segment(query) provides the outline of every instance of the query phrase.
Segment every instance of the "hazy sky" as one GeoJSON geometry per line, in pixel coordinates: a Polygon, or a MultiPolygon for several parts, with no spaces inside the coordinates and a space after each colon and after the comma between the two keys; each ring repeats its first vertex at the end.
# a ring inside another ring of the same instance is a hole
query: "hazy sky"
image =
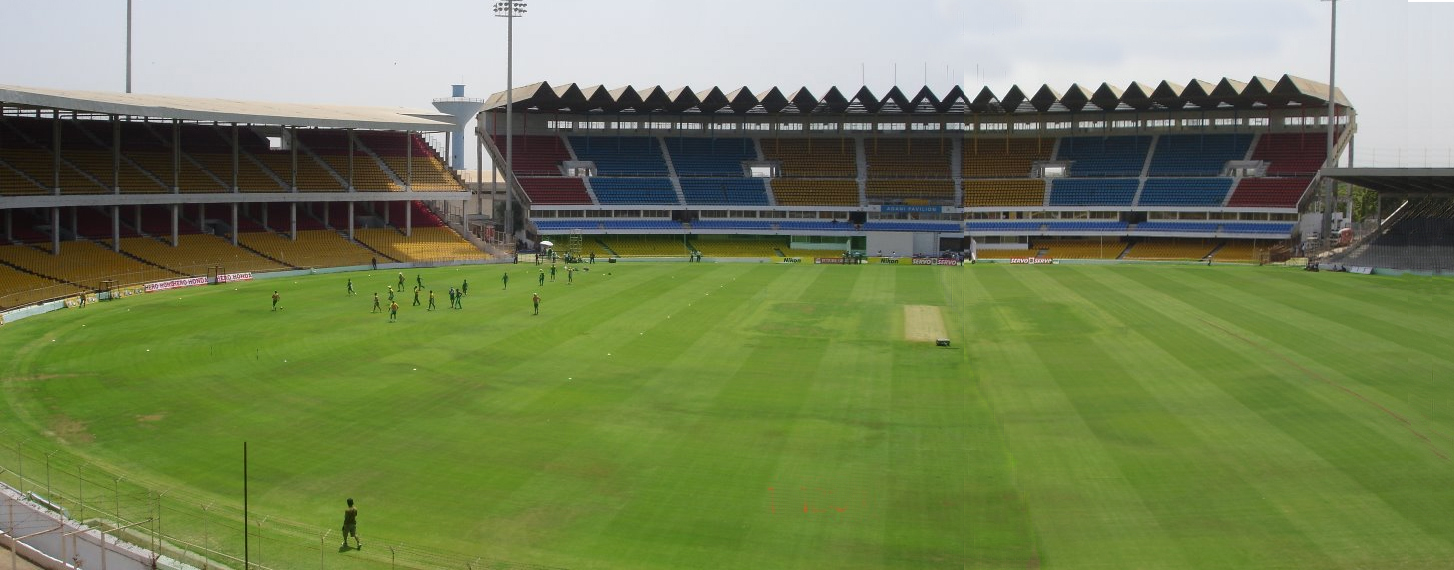
{"type": "MultiPolygon", "coordinates": [[[[1016,83],[1029,93],[1046,82],[1055,88],[1138,82],[1274,78],[1286,73],[1327,82],[1330,2],[1317,0],[1003,0],[797,1],[741,0],[705,3],[682,0],[530,0],[527,16],[515,23],[515,85],[536,82],[678,87],[806,87],[820,95],[829,85],[852,91],[864,82],[879,94],[896,82],[908,92],[926,83],[940,93],[960,82],[972,93],[986,85],[1001,95],[1016,83]]],[[[484,97],[505,87],[505,24],[484,0],[246,0],[134,0],[134,88],[135,92],[257,100],[429,108],[431,98],[448,96],[451,83],[467,83],[470,96],[484,97]]],[[[1359,112],[1358,163],[1422,165],[1424,153],[1440,165],[1454,163],[1454,107],[1446,102],[1454,87],[1454,2],[1409,2],[1405,0],[1342,0],[1339,4],[1339,84],[1359,112]]],[[[124,90],[125,0],[0,0],[5,16],[0,42],[0,84],[120,91],[124,90]]]]}

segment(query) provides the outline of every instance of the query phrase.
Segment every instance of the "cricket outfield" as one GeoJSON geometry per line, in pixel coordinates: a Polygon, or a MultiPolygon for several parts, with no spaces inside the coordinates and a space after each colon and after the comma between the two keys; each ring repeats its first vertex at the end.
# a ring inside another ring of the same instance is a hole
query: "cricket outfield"
{"type": "Polygon", "coordinates": [[[27,319],[1,327],[0,480],[47,496],[97,525],[160,518],[169,552],[213,550],[213,560],[242,556],[242,445],[248,441],[249,559],[268,568],[388,568],[392,556],[401,567],[752,568],[1444,568],[1454,553],[1454,280],[1303,273],[1285,268],[1101,265],[927,267],[643,263],[606,265],[537,287],[533,264],[414,270],[439,299],[432,313],[401,294],[399,323],[370,312],[371,295],[398,281],[390,271],[273,279],[155,293],[27,319]],[[338,551],[338,527],[346,497],[358,500],[361,550],[338,551]],[[446,289],[470,281],[462,309],[448,309],[446,289]],[[533,292],[542,296],[540,316],[531,315],[533,292]],[[283,311],[268,310],[276,288],[283,311]]]}

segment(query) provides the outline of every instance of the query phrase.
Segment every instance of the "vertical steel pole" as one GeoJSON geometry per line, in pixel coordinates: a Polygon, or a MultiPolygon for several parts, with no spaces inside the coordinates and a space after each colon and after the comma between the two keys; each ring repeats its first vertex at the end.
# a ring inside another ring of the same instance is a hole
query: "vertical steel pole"
{"type": "Polygon", "coordinates": [[[132,0],[127,0],[126,25],[126,62],[125,93],[132,93],[132,0]]]}
{"type": "MultiPolygon", "coordinates": [[[[1328,98],[1328,114],[1329,120],[1327,136],[1327,154],[1324,167],[1331,168],[1337,163],[1334,154],[1336,122],[1335,78],[1336,64],[1336,29],[1337,13],[1336,8],[1338,0],[1329,0],[1331,5],[1330,44],[1330,65],[1328,98]]],[[[1324,185],[1324,199],[1323,218],[1320,226],[1321,232],[1322,250],[1327,251],[1333,243],[1331,238],[1332,224],[1331,218],[1334,208],[1336,183],[1331,179],[1325,177],[1323,181],[1324,185]]]]}

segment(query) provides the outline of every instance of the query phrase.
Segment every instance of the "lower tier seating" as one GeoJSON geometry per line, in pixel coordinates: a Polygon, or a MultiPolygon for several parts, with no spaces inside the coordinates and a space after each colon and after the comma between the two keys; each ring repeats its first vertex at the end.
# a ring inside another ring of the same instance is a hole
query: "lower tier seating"
{"type": "Polygon", "coordinates": [[[1312,182],[1311,178],[1244,178],[1236,186],[1228,202],[1227,207],[1273,207],[1296,208],[1299,200],[1312,182]]]}
{"type": "Polygon", "coordinates": [[[239,241],[248,248],[290,265],[301,268],[368,265],[376,255],[365,247],[351,242],[334,230],[300,230],[296,242],[283,234],[271,232],[252,232],[239,234],[239,241]]]}
{"type": "Polygon", "coordinates": [[[474,260],[486,260],[491,257],[449,228],[439,227],[414,227],[410,237],[406,237],[396,228],[376,228],[356,230],[355,238],[390,258],[408,262],[432,262],[474,260]]]}
{"type": "Polygon", "coordinates": [[[181,235],[176,247],[158,239],[143,237],[122,239],[122,251],[133,256],[189,276],[206,276],[215,268],[221,268],[218,272],[226,273],[271,271],[289,269],[287,265],[265,258],[243,248],[233,246],[229,241],[217,236],[203,234],[181,235]]]}
{"type": "Polygon", "coordinates": [[[992,207],[996,206],[1013,207],[1027,207],[1040,206],[1045,203],[1045,184],[1043,180],[1037,179],[973,180],[963,180],[964,198],[963,207],[992,207]]]}
{"type": "Polygon", "coordinates": [[[0,311],[16,308],[55,298],[86,292],[86,289],[52,279],[27,273],[5,265],[0,265],[0,311]]]}
{"type": "Polygon", "coordinates": [[[0,260],[40,275],[76,284],[89,289],[103,290],[103,281],[112,280],[118,285],[131,285],[177,278],[179,273],[151,265],[112,251],[107,247],[95,242],[85,241],[65,241],[61,243],[60,255],[51,255],[48,246],[44,249],[27,246],[0,246],[0,260]]]}
{"type": "Polygon", "coordinates": [[[1144,239],[1134,244],[1123,259],[1142,260],[1173,260],[1192,261],[1204,259],[1220,242],[1216,240],[1157,239],[1144,239]]]}
{"type": "Polygon", "coordinates": [[[681,236],[609,236],[600,238],[609,248],[623,257],[680,257],[688,255],[689,251],[686,243],[681,236]]]}

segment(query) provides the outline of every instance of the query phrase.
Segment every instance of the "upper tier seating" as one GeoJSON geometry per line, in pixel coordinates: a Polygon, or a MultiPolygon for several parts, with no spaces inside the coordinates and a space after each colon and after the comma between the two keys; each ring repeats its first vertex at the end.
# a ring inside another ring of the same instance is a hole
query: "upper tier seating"
{"type": "Polygon", "coordinates": [[[1150,147],[1152,136],[1116,136],[1114,137],[1066,137],[1061,140],[1056,160],[1072,161],[1069,170],[1071,175],[1078,177],[1107,177],[1140,176],[1150,147]]]}
{"type": "Polygon", "coordinates": [[[963,180],[964,200],[963,207],[991,207],[995,206],[1016,207],[1042,206],[1045,202],[1046,187],[1044,179],[1021,179],[1003,180],[963,180]]]}
{"type": "MultiPolygon", "coordinates": [[[[513,148],[512,153],[513,169],[517,177],[534,176],[561,176],[563,172],[561,164],[572,159],[563,139],[555,136],[522,135],[512,137],[511,144],[513,148]]],[[[493,135],[493,141],[503,157],[506,150],[506,141],[504,135],[493,135]]]]}
{"type": "Polygon", "coordinates": [[[692,230],[728,230],[751,231],[771,231],[774,223],[770,220],[748,219],[699,219],[691,223],[692,230]]]}
{"type": "Polygon", "coordinates": [[[48,193],[48,189],[19,170],[8,165],[7,156],[4,150],[0,150],[0,195],[40,195],[48,193]]]}
{"type": "Polygon", "coordinates": [[[1296,208],[1299,200],[1312,182],[1311,178],[1243,178],[1238,183],[1227,204],[1228,207],[1269,207],[1296,208]]]}
{"type": "Polygon", "coordinates": [[[780,161],[781,165],[781,176],[792,178],[843,178],[852,179],[858,177],[856,141],[850,138],[839,138],[835,139],[765,139],[761,142],[763,154],[770,160],[780,161]]]}
{"type": "Polygon", "coordinates": [[[725,205],[766,206],[770,205],[763,179],[740,178],[681,178],[680,183],[687,204],[696,205],[725,205]]]}
{"type": "Polygon", "coordinates": [[[1219,207],[1225,201],[1233,183],[1232,178],[1148,178],[1141,192],[1138,204],[1142,206],[1200,207],[1219,207]]]}
{"type": "Polygon", "coordinates": [[[593,203],[581,178],[571,177],[553,177],[549,178],[517,178],[517,181],[525,192],[532,204],[565,205],[585,205],[593,203]]]}
{"type": "Polygon", "coordinates": [[[1003,231],[1008,232],[1033,232],[1040,231],[1043,224],[1043,220],[968,220],[966,224],[966,231],[973,232],[1003,231]]]}
{"type": "Polygon", "coordinates": [[[865,231],[904,231],[957,233],[963,231],[963,223],[955,222],[933,221],[906,221],[884,220],[870,220],[862,226],[865,231]]]}
{"type": "Polygon", "coordinates": [[[1079,179],[1067,178],[1051,180],[1048,201],[1049,206],[1131,206],[1140,182],[1136,179],[1079,179]]]}
{"type": "Polygon", "coordinates": [[[953,147],[951,140],[940,138],[919,139],[915,138],[873,138],[863,141],[868,167],[868,179],[952,179],[950,155],[953,147]]]}
{"type": "Polygon", "coordinates": [[[655,137],[601,137],[571,136],[570,141],[571,146],[579,160],[594,162],[597,176],[667,176],[669,172],[666,162],[661,153],[660,145],[655,137]]]}
{"type": "Polygon", "coordinates": [[[1294,226],[1294,222],[1228,222],[1222,224],[1221,232],[1228,233],[1257,234],[1286,238],[1290,236],[1294,226]]]}
{"type": "Polygon", "coordinates": [[[952,204],[956,198],[954,184],[952,180],[870,179],[866,185],[866,195],[870,201],[907,202],[919,200],[930,200],[935,203],[952,204]]]}
{"type": "Polygon", "coordinates": [[[1205,134],[1201,135],[1163,135],[1158,138],[1149,171],[1150,176],[1216,176],[1221,175],[1227,162],[1245,159],[1254,137],[1249,134],[1205,134]]]}
{"type": "Polygon", "coordinates": [[[858,182],[854,180],[811,180],[779,178],[772,181],[773,193],[778,205],[835,206],[858,206],[860,202],[858,182]]]}
{"type": "Polygon", "coordinates": [[[1174,232],[1197,233],[1209,233],[1216,232],[1220,226],[1220,222],[1190,221],[1147,221],[1137,224],[1136,231],[1149,232],[1174,232]]]}
{"type": "Polygon", "coordinates": [[[590,179],[591,187],[600,204],[650,204],[679,205],[680,201],[669,178],[610,178],[594,177],[590,179]]]}
{"type": "Polygon", "coordinates": [[[1268,161],[1269,165],[1266,173],[1270,176],[1285,175],[1312,175],[1322,168],[1327,156],[1326,147],[1326,133],[1273,133],[1261,135],[1252,154],[1252,160],[1268,161]]]}
{"type": "Polygon", "coordinates": [[[1029,138],[981,139],[965,139],[962,143],[962,177],[967,178],[1024,178],[1030,175],[1033,164],[1038,161],[1048,160],[1055,146],[1054,139],[1029,138]]]}
{"type": "Polygon", "coordinates": [[[678,176],[684,179],[688,177],[743,177],[745,173],[744,162],[757,160],[756,147],[751,139],[743,138],[667,138],[664,142],[671,157],[672,163],[678,176]]]}

